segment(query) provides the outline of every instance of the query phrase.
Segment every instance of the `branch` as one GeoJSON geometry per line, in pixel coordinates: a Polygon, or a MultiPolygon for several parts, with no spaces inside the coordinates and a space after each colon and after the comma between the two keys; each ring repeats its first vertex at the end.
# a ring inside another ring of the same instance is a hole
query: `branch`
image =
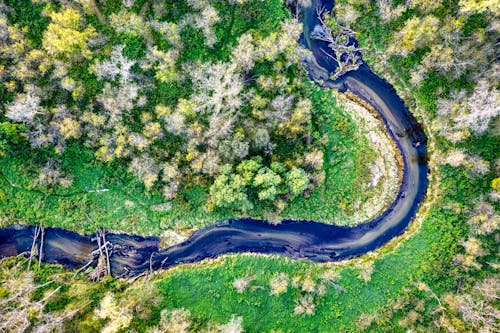
{"type": "Polygon", "coordinates": [[[43,247],[44,243],[45,229],[42,225],[40,225],[41,233],[40,247],[38,263],[38,268],[40,268],[42,260],[43,254],[43,247]]]}
{"type": "Polygon", "coordinates": [[[105,24],[106,26],[107,22],[105,18],[102,14],[99,8],[95,2],[94,0],[89,0],[89,4],[91,8],[92,8],[98,19],[104,26],[105,24]]]}
{"type": "Polygon", "coordinates": [[[33,240],[30,252],[29,262],[28,265],[28,270],[30,270],[32,259],[34,255],[35,245],[36,247],[36,241],[38,238],[40,234],[40,230],[38,225],[36,225],[35,228],[35,233],[33,237],[33,240]]]}
{"type": "Polygon", "coordinates": [[[102,236],[105,248],[106,256],[107,265],[107,269],[108,275],[110,275],[111,277],[111,275],[110,256],[108,250],[108,242],[106,241],[105,232],[105,231],[106,230],[102,229],[102,236]]]}

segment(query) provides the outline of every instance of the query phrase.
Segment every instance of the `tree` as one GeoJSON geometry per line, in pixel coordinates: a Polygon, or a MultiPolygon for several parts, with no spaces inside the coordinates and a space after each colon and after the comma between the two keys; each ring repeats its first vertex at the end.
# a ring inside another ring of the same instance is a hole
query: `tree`
{"type": "Polygon", "coordinates": [[[57,295],[62,287],[54,287],[54,281],[49,281],[42,284],[37,284],[31,272],[12,272],[11,278],[2,281],[2,291],[7,291],[7,295],[0,300],[0,332],[6,332],[19,333],[28,332],[63,332],[64,324],[71,320],[77,313],[79,309],[64,309],[56,313],[49,310],[48,304],[57,300],[57,295]],[[47,289],[41,299],[37,297],[45,289],[47,289]]]}
{"type": "Polygon", "coordinates": [[[258,196],[259,200],[274,200],[279,193],[279,187],[282,182],[282,180],[280,176],[270,169],[266,167],[261,168],[255,176],[253,182],[253,186],[258,189],[258,196]]]}
{"type": "Polygon", "coordinates": [[[84,28],[80,14],[75,9],[67,8],[60,12],[51,12],[48,14],[52,21],[48,26],[44,34],[43,43],[44,48],[50,56],[61,57],[66,59],[71,58],[90,58],[92,53],[88,45],[91,39],[96,36],[96,32],[92,26],[84,28]]]}
{"type": "Polygon", "coordinates": [[[259,62],[265,61],[269,61],[273,62],[280,57],[284,58],[286,61],[284,63],[280,62],[282,69],[287,68],[294,64],[297,64],[309,56],[309,52],[302,48],[297,41],[299,39],[302,32],[302,25],[296,20],[287,20],[282,25],[280,31],[271,33],[267,37],[257,40],[255,44],[255,60],[259,62]]]}
{"type": "Polygon", "coordinates": [[[242,293],[248,289],[249,285],[252,281],[256,279],[256,277],[254,276],[246,276],[244,277],[238,278],[234,280],[232,285],[236,290],[238,293],[242,293]]]}
{"type": "Polygon", "coordinates": [[[214,176],[218,172],[220,165],[220,161],[219,156],[215,150],[210,149],[205,152],[201,154],[197,159],[193,160],[192,164],[192,169],[196,172],[201,172],[210,176],[214,176]]]}
{"type": "Polygon", "coordinates": [[[393,1],[391,0],[377,0],[376,2],[380,16],[383,22],[385,23],[389,21],[393,20],[400,16],[406,9],[406,6],[402,4],[397,6],[395,9],[393,6],[393,1]]]}
{"type": "Polygon", "coordinates": [[[438,33],[441,23],[439,19],[432,15],[428,15],[423,18],[413,17],[406,21],[405,26],[395,35],[395,41],[392,45],[392,51],[393,51],[402,55],[406,55],[416,50],[430,45],[438,39],[438,33]]]}
{"type": "Polygon", "coordinates": [[[116,125],[121,124],[124,115],[127,115],[136,105],[139,95],[139,86],[133,83],[129,83],[122,86],[116,87],[108,83],[106,83],[101,94],[97,96],[97,101],[102,104],[108,116],[108,120],[105,127],[112,128],[116,125]]]}
{"type": "Polygon", "coordinates": [[[227,164],[222,167],[221,174],[217,176],[213,184],[210,188],[210,196],[211,201],[215,206],[246,211],[252,208],[252,205],[247,196],[246,191],[246,184],[242,176],[238,174],[233,174],[231,165],[227,164]]]}
{"type": "Polygon", "coordinates": [[[286,185],[288,189],[292,195],[299,195],[303,193],[307,188],[309,184],[309,180],[305,171],[299,168],[293,167],[286,175],[285,179],[286,185]]]}
{"type": "Polygon", "coordinates": [[[491,120],[499,115],[500,115],[500,92],[494,87],[490,89],[489,84],[486,80],[479,81],[470,97],[466,99],[467,109],[463,115],[458,116],[455,120],[456,124],[460,126],[468,126],[474,133],[479,134],[484,133],[488,127],[491,120]]]}
{"type": "Polygon", "coordinates": [[[258,150],[263,150],[267,153],[269,153],[270,144],[270,136],[268,131],[264,128],[260,128],[258,129],[257,129],[252,138],[252,143],[254,148],[258,150]]]}
{"type": "Polygon", "coordinates": [[[276,173],[282,175],[286,172],[286,167],[283,163],[277,162],[272,162],[270,168],[276,173]]]}
{"type": "Polygon", "coordinates": [[[58,185],[64,188],[69,188],[72,184],[72,179],[64,175],[64,174],[59,166],[59,161],[55,160],[49,160],[40,170],[36,183],[40,186],[48,188],[58,185]]]}
{"type": "Polygon", "coordinates": [[[420,11],[424,13],[428,13],[434,11],[443,5],[443,3],[439,1],[429,0],[412,0],[410,6],[412,8],[416,8],[420,10],[420,11]]]}
{"type": "Polygon", "coordinates": [[[250,145],[248,141],[246,141],[243,133],[238,132],[233,135],[231,135],[226,139],[219,141],[218,149],[222,157],[226,159],[227,161],[232,162],[232,161],[245,158],[248,154],[250,145]]]}
{"type": "Polygon", "coordinates": [[[109,60],[99,61],[101,60],[96,60],[95,64],[89,68],[93,71],[100,80],[106,79],[115,81],[114,80],[118,78],[121,85],[125,85],[127,82],[131,81],[132,77],[131,69],[136,63],[136,61],[130,60],[124,57],[123,54],[124,45],[114,45],[109,60]]]}
{"type": "Polygon", "coordinates": [[[321,170],[323,166],[324,159],[323,155],[324,157],[323,151],[319,150],[313,150],[312,152],[308,153],[305,155],[305,159],[307,166],[308,166],[315,170],[321,170]]]}
{"type": "Polygon", "coordinates": [[[296,302],[296,305],[294,309],[294,314],[297,315],[313,315],[315,310],[315,305],[313,297],[311,294],[307,294],[303,296],[296,302]]]}
{"type": "Polygon", "coordinates": [[[160,319],[159,326],[153,328],[152,333],[190,333],[189,327],[191,326],[191,315],[189,311],[182,308],[170,310],[166,309],[161,311],[160,315],[160,319]]]}
{"type": "Polygon", "coordinates": [[[12,145],[18,144],[22,139],[21,133],[26,130],[25,125],[16,124],[6,121],[0,123],[0,158],[4,156],[9,150],[13,148],[12,145]]]}
{"type": "Polygon", "coordinates": [[[120,307],[116,301],[114,296],[112,293],[108,292],[104,298],[101,301],[99,308],[95,309],[95,313],[98,318],[105,319],[109,319],[106,325],[101,332],[104,333],[114,333],[129,326],[133,317],[131,311],[126,307],[120,307]]]}
{"type": "Polygon", "coordinates": [[[492,119],[500,115],[500,108],[497,107],[500,102],[500,93],[496,87],[490,87],[489,82],[483,79],[478,82],[471,95],[468,96],[466,90],[454,92],[451,99],[442,99],[438,100],[438,120],[439,118],[438,131],[452,141],[459,141],[467,137],[469,130],[478,135],[482,134],[487,130],[492,119]]]}
{"type": "MultiPolygon", "coordinates": [[[[169,22],[165,22],[151,21],[151,27],[160,33],[164,39],[168,41],[170,45],[171,45],[176,49],[180,49],[182,45],[182,38],[180,34],[182,27],[175,23],[169,22]]],[[[158,2],[163,4],[163,1],[158,1],[158,2]]]]}
{"type": "Polygon", "coordinates": [[[82,134],[80,124],[77,120],[68,117],[64,117],[58,126],[60,133],[64,139],[72,139],[70,138],[76,139],[80,138],[81,134],[82,134]]]}
{"type": "Polygon", "coordinates": [[[289,95],[278,95],[271,101],[270,106],[263,114],[269,125],[273,126],[271,127],[279,126],[280,123],[284,123],[290,121],[291,115],[291,111],[296,97],[292,94],[289,95]]]}
{"type": "Polygon", "coordinates": [[[236,64],[240,68],[246,72],[250,71],[254,67],[255,61],[255,47],[253,43],[253,38],[251,34],[247,33],[242,35],[238,38],[238,42],[237,46],[233,49],[232,54],[232,62],[236,64]]]}
{"type": "Polygon", "coordinates": [[[278,296],[279,295],[287,291],[289,284],[289,279],[286,273],[280,272],[282,273],[277,273],[269,280],[270,290],[270,295],[278,296]]]}
{"type": "Polygon", "coordinates": [[[212,48],[217,41],[217,37],[212,27],[221,20],[216,9],[207,3],[203,1],[190,1],[189,3],[194,9],[201,10],[197,13],[191,14],[186,16],[183,21],[183,25],[192,25],[194,28],[202,30],[205,37],[205,45],[212,48]]]}
{"type": "Polygon", "coordinates": [[[243,82],[241,74],[237,70],[234,64],[218,62],[220,63],[205,63],[195,69],[191,76],[194,93],[191,100],[195,105],[195,110],[202,114],[206,114],[217,115],[222,112],[233,114],[241,106],[242,102],[240,95],[243,88],[243,82]]]}
{"type": "Polygon", "coordinates": [[[352,39],[355,34],[351,29],[341,26],[334,17],[327,13],[324,13],[324,9],[317,8],[317,13],[320,23],[320,24],[316,26],[311,34],[311,38],[323,41],[327,43],[329,48],[333,55],[322,48],[323,53],[336,62],[337,66],[334,73],[330,73],[332,80],[336,79],[350,71],[358,69],[362,62],[360,54],[361,49],[360,49],[353,44],[352,39]]]}
{"type": "Polygon", "coordinates": [[[240,316],[237,316],[233,314],[229,322],[225,324],[219,325],[218,330],[221,333],[243,333],[242,320],[244,319],[240,316]]]}
{"type": "Polygon", "coordinates": [[[16,122],[29,124],[33,124],[36,115],[40,115],[45,113],[44,108],[40,105],[41,101],[40,97],[36,95],[33,91],[33,89],[29,89],[27,93],[19,94],[16,95],[15,99],[12,103],[7,105],[7,113],[4,115],[8,118],[16,122]]]}
{"type": "Polygon", "coordinates": [[[460,0],[459,5],[461,12],[468,13],[481,13],[485,11],[489,11],[495,15],[500,15],[500,5],[498,1],[494,0],[460,0]]]}
{"type": "Polygon", "coordinates": [[[155,46],[148,48],[146,56],[146,60],[142,62],[141,67],[144,69],[153,69],[155,72],[155,78],[159,81],[164,83],[174,81],[179,79],[179,74],[176,70],[176,61],[179,55],[179,51],[175,49],[169,50],[168,52],[164,52],[160,50],[155,46]]]}
{"type": "Polygon", "coordinates": [[[310,132],[308,126],[311,126],[311,122],[312,104],[310,100],[306,99],[300,99],[291,113],[289,121],[283,122],[281,125],[280,131],[284,133],[286,137],[291,139],[296,138],[301,134],[310,132]]]}
{"type": "Polygon", "coordinates": [[[125,10],[121,10],[120,12],[111,14],[110,17],[110,24],[117,32],[126,34],[134,37],[141,36],[149,40],[150,38],[150,25],[140,16],[133,12],[129,12],[125,10]]]}
{"type": "Polygon", "coordinates": [[[158,181],[158,176],[160,169],[156,164],[154,159],[146,155],[141,156],[133,158],[130,164],[130,171],[142,181],[145,185],[148,190],[152,188],[154,184],[158,181]]]}
{"type": "Polygon", "coordinates": [[[256,157],[256,158],[245,160],[239,163],[239,164],[236,168],[236,170],[243,178],[246,184],[251,184],[254,177],[257,172],[262,166],[262,158],[260,157],[256,157]]]}

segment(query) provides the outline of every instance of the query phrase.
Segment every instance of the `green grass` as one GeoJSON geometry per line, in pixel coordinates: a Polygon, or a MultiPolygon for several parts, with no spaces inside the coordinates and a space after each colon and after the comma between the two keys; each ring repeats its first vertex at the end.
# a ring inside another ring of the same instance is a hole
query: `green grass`
{"type": "MultiPolygon", "coordinates": [[[[394,251],[375,262],[374,271],[370,281],[366,282],[358,277],[357,271],[351,268],[339,269],[342,277],[335,283],[344,287],[345,291],[340,293],[330,287],[327,294],[318,298],[315,315],[309,316],[293,316],[293,309],[297,300],[303,293],[296,289],[289,288],[287,292],[279,296],[270,296],[268,281],[275,272],[284,272],[291,276],[310,276],[316,279],[324,269],[317,265],[309,262],[297,261],[279,257],[266,258],[245,256],[237,256],[224,259],[222,264],[197,268],[185,268],[174,271],[158,283],[165,297],[164,307],[173,308],[183,307],[191,311],[200,323],[210,320],[221,322],[227,321],[233,313],[242,316],[246,332],[258,332],[280,329],[286,332],[322,332],[357,331],[353,324],[362,313],[376,313],[388,305],[397,298],[406,295],[413,282],[424,280],[436,284],[431,286],[441,291],[453,287],[456,282],[454,273],[457,269],[446,264],[457,250],[456,239],[465,235],[467,229],[463,217],[441,208],[433,208],[426,218],[420,231],[394,251]],[[238,294],[231,285],[235,278],[254,275],[258,278],[251,284],[265,288],[238,294]]],[[[402,328],[389,322],[385,326],[373,327],[373,332],[404,332],[402,328]]]]}
{"type": "Polygon", "coordinates": [[[326,175],[324,184],[313,191],[311,195],[297,198],[284,210],[282,215],[298,219],[330,222],[341,216],[346,218],[345,224],[349,224],[348,219],[355,212],[354,204],[358,199],[362,202],[376,193],[366,192],[362,190],[371,179],[371,173],[369,169],[370,162],[374,161],[377,157],[364,134],[353,123],[349,111],[343,110],[332,102],[334,98],[329,91],[313,89],[312,100],[317,109],[324,110],[317,117],[318,133],[326,133],[328,140],[325,149],[325,164],[324,168],[326,175]]]}

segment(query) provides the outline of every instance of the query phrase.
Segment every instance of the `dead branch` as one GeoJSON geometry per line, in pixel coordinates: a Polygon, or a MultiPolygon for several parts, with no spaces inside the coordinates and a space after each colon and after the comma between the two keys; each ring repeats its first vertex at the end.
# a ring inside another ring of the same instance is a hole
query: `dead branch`
{"type": "Polygon", "coordinates": [[[90,261],[80,268],[74,273],[73,277],[74,277],[75,279],[78,274],[79,273],[87,268],[93,263],[94,259],[91,259],[90,261]]]}
{"type": "Polygon", "coordinates": [[[136,276],[135,276],[129,280],[129,282],[133,282],[140,278],[141,277],[142,277],[148,274],[148,271],[144,271],[144,272],[136,276]]]}
{"type": "Polygon", "coordinates": [[[346,27],[342,26],[335,21],[333,22],[335,26],[331,26],[325,21],[324,17],[325,7],[317,7],[316,10],[320,24],[315,27],[311,34],[311,38],[321,41],[326,42],[333,55],[321,48],[320,50],[329,58],[335,61],[337,65],[335,73],[330,73],[333,79],[334,80],[350,71],[358,69],[362,62],[360,55],[361,49],[351,44],[351,40],[355,35],[354,31],[346,27]]]}
{"type": "Polygon", "coordinates": [[[149,263],[149,272],[148,279],[150,279],[153,273],[153,263],[152,261],[154,253],[153,251],[150,256],[149,263]]]}
{"type": "Polygon", "coordinates": [[[108,243],[106,240],[105,233],[106,233],[104,229],[101,230],[104,246],[105,252],[106,252],[107,270],[108,275],[112,276],[111,275],[110,256],[109,254],[108,247],[108,243]]]}
{"type": "Polygon", "coordinates": [[[92,9],[96,15],[101,24],[107,24],[107,22],[105,18],[101,12],[98,6],[94,0],[89,0],[89,4],[92,9]]]}
{"type": "Polygon", "coordinates": [[[102,277],[106,275],[107,271],[105,266],[105,262],[103,257],[100,257],[99,256],[97,265],[94,270],[93,270],[88,273],[89,277],[90,280],[95,281],[99,281],[101,278],[102,277]]]}
{"type": "MultiPolygon", "coordinates": [[[[107,275],[111,275],[111,270],[110,259],[111,253],[109,249],[110,246],[112,250],[113,245],[108,241],[106,240],[105,231],[104,229],[101,229],[96,232],[95,236],[98,246],[91,254],[94,258],[97,255],[98,259],[96,267],[94,270],[88,273],[91,280],[98,281],[103,276],[107,275]]],[[[77,271],[75,274],[89,266],[93,262],[93,258],[91,261],[77,271]]]]}
{"type": "Polygon", "coordinates": [[[40,248],[38,262],[38,268],[40,268],[42,260],[43,254],[43,247],[44,243],[45,229],[42,225],[40,225],[41,233],[40,248]]]}
{"type": "Polygon", "coordinates": [[[40,234],[40,230],[38,225],[36,225],[35,228],[35,233],[33,237],[33,240],[30,252],[29,260],[28,265],[28,270],[30,270],[32,259],[35,254],[34,255],[36,244],[36,242],[40,234]]]}
{"type": "Polygon", "coordinates": [[[167,261],[168,257],[164,257],[166,258],[162,260],[160,266],[161,269],[166,261],[167,261]]]}
{"type": "Polygon", "coordinates": [[[311,5],[310,0],[287,0],[287,4],[288,6],[292,12],[295,19],[298,19],[300,15],[305,7],[309,7],[311,5]]]}

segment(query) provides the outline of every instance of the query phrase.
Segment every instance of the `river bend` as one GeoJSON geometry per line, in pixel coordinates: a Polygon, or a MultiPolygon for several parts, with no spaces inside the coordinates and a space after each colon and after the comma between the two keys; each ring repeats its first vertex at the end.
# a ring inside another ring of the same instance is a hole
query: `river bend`
{"type": "MultiPolygon", "coordinates": [[[[284,255],[296,259],[305,259],[317,262],[336,261],[362,255],[378,248],[404,231],[415,216],[428,188],[427,140],[423,130],[390,84],[373,73],[367,65],[363,65],[357,70],[348,73],[333,83],[323,73],[333,70],[334,64],[319,49],[325,45],[306,37],[318,22],[314,9],[306,9],[304,15],[304,36],[301,41],[312,52],[314,61],[308,64],[308,71],[312,79],[322,79],[320,84],[326,88],[350,91],[372,106],[380,115],[403,160],[402,181],[395,200],[383,213],[372,220],[356,226],[335,226],[313,221],[299,221],[285,220],[276,226],[265,221],[249,219],[231,219],[216,223],[196,232],[184,242],[165,249],[159,249],[160,240],[156,237],[143,237],[121,234],[108,234],[106,240],[113,244],[110,257],[111,274],[121,277],[134,277],[150,270],[163,269],[183,263],[191,263],[229,253],[247,252],[284,255]]],[[[79,268],[91,262],[95,265],[98,258],[92,252],[98,247],[94,235],[83,235],[56,228],[47,228],[44,233],[43,262],[61,264],[71,268],[79,268]]],[[[14,225],[0,230],[0,257],[29,254],[32,244],[35,227],[14,225]]],[[[333,1],[313,0],[313,6],[321,5],[331,10],[333,1]]]]}

